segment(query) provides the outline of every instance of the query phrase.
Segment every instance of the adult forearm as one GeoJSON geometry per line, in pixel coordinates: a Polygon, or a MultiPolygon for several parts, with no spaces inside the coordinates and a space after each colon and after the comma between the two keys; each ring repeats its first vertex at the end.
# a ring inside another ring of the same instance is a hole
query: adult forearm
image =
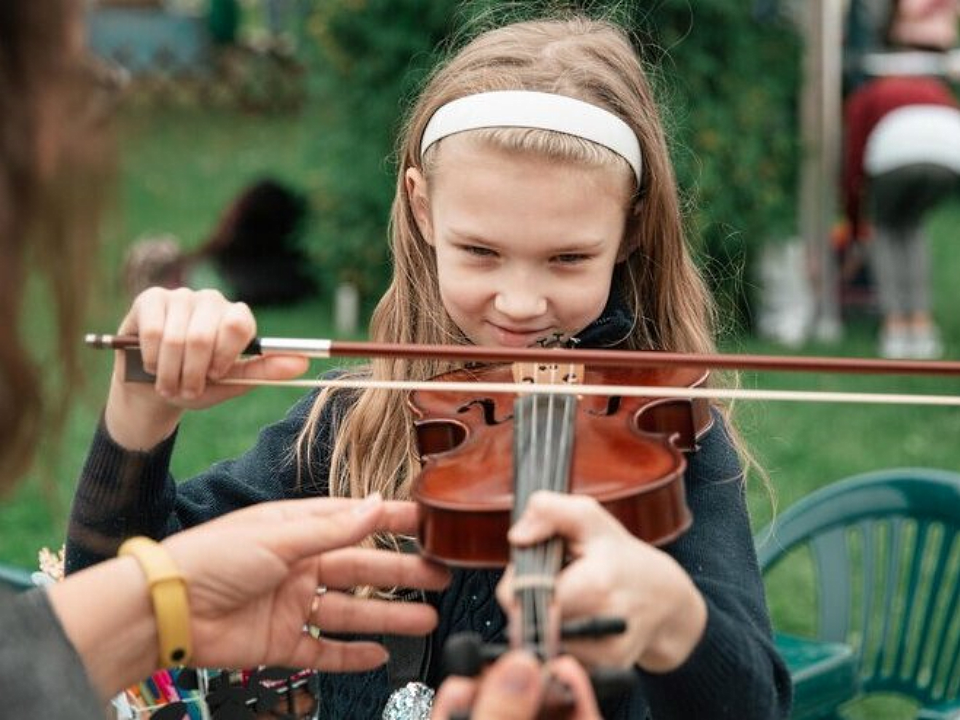
{"type": "Polygon", "coordinates": [[[49,588],[50,601],[67,635],[83,661],[92,684],[104,701],[120,690],[149,675],[156,667],[158,650],[155,619],[147,585],[143,573],[134,558],[120,558],[105,562],[76,574],[49,588]]]}

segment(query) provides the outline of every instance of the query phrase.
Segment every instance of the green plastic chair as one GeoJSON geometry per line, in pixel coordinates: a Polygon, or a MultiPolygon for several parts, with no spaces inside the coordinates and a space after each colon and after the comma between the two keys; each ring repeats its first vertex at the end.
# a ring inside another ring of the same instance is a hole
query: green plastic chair
{"type": "Polygon", "coordinates": [[[842,480],[812,493],[783,512],[771,526],[758,533],[758,559],[765,574],[791,552],[805,546],[810,550],[816,575],[817,619],[815,638],[800,638],[779,634],[775,637],[794,679],[795,701],[794,718],[838,717],[838,706],[851,697],[874,693],[895,693],[915,699],[921,706],[917,720],[960,719],[960,509],[960,473],[912,468],[873,472],[842,480]]]}
{"type": "Polygon", "coordinates": [[[34,585],[31,579],[31,573],[27,571],[13,566],[0,564],[0,586],[20,591],[32,588],[34,585]]]}

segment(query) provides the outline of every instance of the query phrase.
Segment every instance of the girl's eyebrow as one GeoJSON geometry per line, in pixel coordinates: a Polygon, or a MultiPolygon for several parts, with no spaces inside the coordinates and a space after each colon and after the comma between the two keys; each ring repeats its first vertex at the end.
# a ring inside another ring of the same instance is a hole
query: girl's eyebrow
{"type": "MultiPolygon", "coordinates": [[[[589,238],[580,240],[572,239],[568,240],[560,239],[549,249],[552,254],[581,253],[597,252],[603,249],[606,243],[605,239],[589,238]]],[[[448,228],[449,233],[456,241],[487,246],[495,248],[504,243],[482,237],[474,233],[453,228],[448,228]]]]}

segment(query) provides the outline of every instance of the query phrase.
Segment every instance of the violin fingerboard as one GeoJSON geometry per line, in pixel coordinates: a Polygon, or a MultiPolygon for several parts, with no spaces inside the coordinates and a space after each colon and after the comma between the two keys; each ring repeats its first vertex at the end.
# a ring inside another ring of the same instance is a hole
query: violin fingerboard
{"type": "MultiPolygon", "coordinates": [[[[558,394],[517,397],[514,406],[514,509],[514,521],[522,514],[532,493],[542,489],[565,493],[569,490],[577,403],[576,395],[558,394]]],[[[521,611],[521,631],[523,646],[544,658],[551,657],[556,651],[555,632],[551,632],[551,614],[554,580],[563,563],[563,544],[559,538],[552,538],[532,546],[512,548],[512,557],[515,569],[514,589],[521,611]]]]}

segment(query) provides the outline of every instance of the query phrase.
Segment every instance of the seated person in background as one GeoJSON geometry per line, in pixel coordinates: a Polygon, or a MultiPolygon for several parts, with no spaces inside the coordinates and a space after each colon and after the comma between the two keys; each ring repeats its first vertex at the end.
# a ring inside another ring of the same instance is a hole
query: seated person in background
{"type": "MultiPolygon", "coordinates": [[[[855,238],[864,237],[865,220],[871,224],[870,249],[882,317],[878,352],[884,357],[926,359],[940,357],[944,348],[931,312],[929,247],[922,228],[927,212],[955,191],[960,170],[960,109],[949,87],[937,77],[882,77],[865,83],[850,95],[845,104],[844,205],[855,238]]],[[[885,36],[891,49],[946,49],[956,40],[958,11],[956,0],[902,0],[893,2],[885,36]]]]}
{"type": "Polygon", "coordinates": [[[177,238],[170,234],[145,237],[137,241],[127,253],[124,270],[125,286],[131,298],[149,286],[176,287],[217,287],[233,298],[254,306],[291,304],[309,298],[317,292],[317,283],[310,271],[310,262],[299,241],[306,223],[309,208],[306,197],[272,179],[263,179],[252,184],[230,203],[207,241],[193,251],[184,252],[177,238]]]}

